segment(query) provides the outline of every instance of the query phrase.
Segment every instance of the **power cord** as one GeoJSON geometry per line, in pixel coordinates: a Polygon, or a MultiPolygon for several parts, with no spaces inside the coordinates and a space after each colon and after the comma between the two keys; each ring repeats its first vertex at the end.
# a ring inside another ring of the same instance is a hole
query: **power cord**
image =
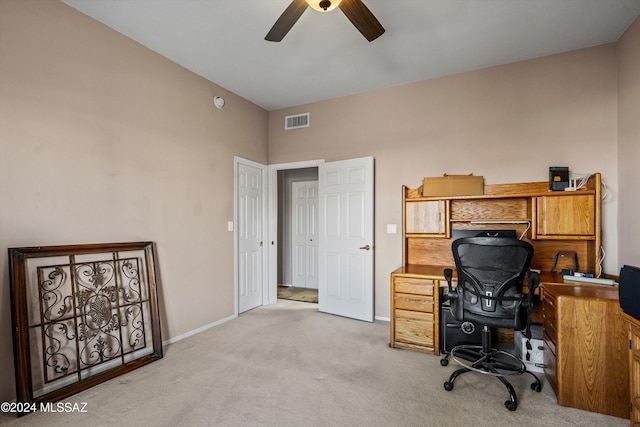
{"type": "Polygon", "coordinates": [[[521,234],[519,238],[519,240],[522,240],[525,236],[531,227],[531,223],[529,220],[527,223],[527,227],[525,229],[521,234]]]}
{"type": "Polygon", "coordinates": [[[571,176],[570,181],[571,181],[575,182],[574,186],[571,187],[575,189],[576,190],[578,190],[584,187],[591,176],[593,174],[580,174],[571,172],[571,176]]]}
{"type": "MultiPolygon", "coordinates": [[[[570,185],[573,181],[574,185],[569,187],[572,190],[578,190],[583,188],[587,183],[589,179],[594,174],[585,174],[570,172],[570,185]]],[[[601,185],[602,189],[601,196],[601,201],[604,201],[608,194],[608,189],[605,181],[601,178],[601,185]]]]}
{"type": "Polygon", "coordinates": [[[600,258],[598,263],[600,268],[599,269],[598,279],[602,277],[603,266],[603,262],[606,256],[606,254],[603,246],[601,246],[600,249],[600,251],[602,255],[600,258]]]}

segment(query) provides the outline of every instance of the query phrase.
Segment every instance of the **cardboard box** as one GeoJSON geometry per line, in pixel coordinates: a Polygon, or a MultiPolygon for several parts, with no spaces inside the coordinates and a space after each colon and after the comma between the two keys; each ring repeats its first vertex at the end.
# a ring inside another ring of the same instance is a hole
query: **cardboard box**
{"type": "Polygon", "coordinates": [[[514,331],[514,341],[515,353],[525,364],[530,372],[544,373],[542,326],[538,325],[531,325],[531,336],[530,343],[533,350],[527,350],[526,344],[527,340],[521,331],[514,331]],[[529,360],[526,360],[527,351],[529,354],[529,360]]]}
{"type": "Polygon", "coordinates": [[[423,197],[459,196],[484,195],[484,181],[482,176],[464,175],[449,175],[445,174],[443,177],[423,178],[423,197]]]}

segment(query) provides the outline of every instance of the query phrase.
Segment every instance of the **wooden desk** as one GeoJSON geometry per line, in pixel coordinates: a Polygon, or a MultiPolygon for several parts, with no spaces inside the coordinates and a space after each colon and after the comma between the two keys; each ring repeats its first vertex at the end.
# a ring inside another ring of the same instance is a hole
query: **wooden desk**
{"type": "MultiPolygon", "coordinates": [[[[530,242],[535,249],[530,268],[540,269],[543,289],[540,293],[544,303],[535,305],[532,319],[534,323],[543,323],[545,331],[545,373],[558,398],[559,404],[627,418],[629,414],[627,339],[618,303],[617,288],[564,284],[562,276],[548,271],[570,268],[596,275],[601,275],[601,175],[595,172],[588,180],[584,188],[574,192],[549,192],[548,182],[500,184],[485,185],[481,195],[469,196],[434,197],[424,194],[422,187],[412,189],[403,185],[402,192],[403,227],[402,234],[403,267],[391,273],[391,347],[399,347],[439,354],[439,288],[446,285],[442,269],[455,267],[451,251],[452,238],[456,230],[514,229],[522,239],[530,242]],[[575,252],[577,264],[561,265],[555,262],[561,253],[575,252]]],[[[498,340],[507,342],[513,336],[499,329],[498,340]]]]}
{"type": "Polygon", "coordinates": [[[544,370],[549,383],[555,391],[558,403],[562,405],[629,419],[629,381],[628,340],[623,317],[619,305],[617,287],[550,283],[541,283],[541,294],[543,310],[544,370]]]}
{"type": "Polygon", "coordinates": [[[636,426],[640,425],[640,320],[623,312],[622,314],[627,324],[627,328],[629,340],[629,367],[630,379],[629,383],[630,399],[630,426],[636,426]]]}

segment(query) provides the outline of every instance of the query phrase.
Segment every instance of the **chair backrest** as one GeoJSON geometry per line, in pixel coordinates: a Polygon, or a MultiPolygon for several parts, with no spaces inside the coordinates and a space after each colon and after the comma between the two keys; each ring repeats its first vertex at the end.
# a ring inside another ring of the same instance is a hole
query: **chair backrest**
{"type": "Polygon", "coordinates": [[[530,243],[509,237],[470,237],[456,240],[451,244],[458,277],[457,292],[458,296],[457,301],[452,302],[452,311],[457,320],[467,320],[492,327],[508,327],[518,330],[524,328],[528,314],[521,304],[527,299],[522,292],[524,278],[528,270],[534,250],[530,243]]]}

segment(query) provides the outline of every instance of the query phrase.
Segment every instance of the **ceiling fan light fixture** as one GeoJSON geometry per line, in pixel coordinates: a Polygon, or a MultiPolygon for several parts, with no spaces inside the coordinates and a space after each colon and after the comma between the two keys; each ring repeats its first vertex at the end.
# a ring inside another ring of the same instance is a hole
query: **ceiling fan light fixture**
{"type": "Polygon", "coordinates": [[[331,1],[327,0],[306,0],[307,4],[312,8],[317,11],[324,12],[328,12],[336,8],[340,4],[342,0],[335,0],[331,1]]]}
{"type": "Polygon", "coordinates": [[[280,42],[302,15],[307,8],[310,7],[317,11],[327,12],[339,7],[344,14],[348,19],[365,38],[370,42],[374,40],[383,34],[385,30],[377,19],[361,0],[292,0],[290,4],[280,16],[265,37],[265,40],[273,42],[280,42]]]}

